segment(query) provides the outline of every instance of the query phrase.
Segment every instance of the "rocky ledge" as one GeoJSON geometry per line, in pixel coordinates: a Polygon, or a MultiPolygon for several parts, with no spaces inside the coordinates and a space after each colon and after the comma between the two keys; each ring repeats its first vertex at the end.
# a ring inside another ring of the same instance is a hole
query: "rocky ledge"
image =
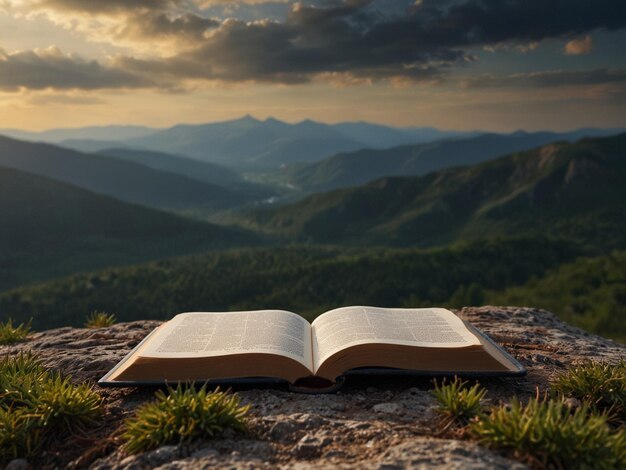
{"type": "MultiPolygon", "coordinates": [[[[329,395],[307,395],[291,393],[283,386],[248,387],[235,390],[244,402],[252,405],[249,429],[245,435],[225,435],[219,439],[178,446],[164,446],[150,452],[131,456],[120,450],[119,430],[123,420],[140,404],[152,398],[155,389],[142,388],[97,389],[105,401],[106,413],[101,425],[87,436],[69,440],[62,446],[47,450],[39,460],[29,464],[37,468],[147,469],[246,468],[440,468],[451,469],[494,468],[511,469],[526,468],[522,464],[449,433],[443,435],[436,424],[435,403],[429,392],[432,387],[430,379],[414,377],[377,378],[351,377],[339,392],[329,395]]],[[[548,390],[551,379],[571,364],[581,360],[615,360],[626,356],[625,346],[567,325],[549,312],[529,308],[487,307],[461,309],[458,314],[502,345],[528,369],[528,376],[521,378],[489,379],[480,381],[489,390],[488,397],[493,403],[515,395],[523,399],[548,390]]],[[[71,328],[62,328],[34,334],[28,342],[13,346],[0,346],[0,354],[29,350],[37,354],[49,368],[69,374],[77,381],[97,381],[160,322],[144,321],[116,325],[95,330],[71,328]]],[[[8,468],[28,468],[26,461],[12,461],[8,468]]]]}

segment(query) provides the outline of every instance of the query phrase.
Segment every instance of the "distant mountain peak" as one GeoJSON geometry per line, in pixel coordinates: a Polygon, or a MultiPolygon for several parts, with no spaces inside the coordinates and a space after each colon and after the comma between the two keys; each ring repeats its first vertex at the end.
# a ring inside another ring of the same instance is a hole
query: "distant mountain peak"
{"type": "Polygon", "coordinates": [[[327,127],[327,125],[310,119],[305,119],[293,125],[299,129],[316,129],[324,127],[327,127]]]}
{"type": "Polygon", "coordinates": [[[251,114],[247,114],[242,117],[238,119],[236,119],[232,122],[238,122],[255,123],[259,123],[263,122],[250,115],[251,114]]]}
{"type": "Polygon", "coordinates": [[[311,119],[310,119],[306,118],[308,119],[303,119],[303,120],[297,123],[297,125],[308,125],[313,124],[317,125],[321,123],[319,123],[311,119]]]}
{"type": "Polygon", "coordinates": [[[286,123],[282,121],[271,116],[268,116],[263,122],[267,124],[284,124],[286,123]]]}
{"type": "Polygon", "coordinates": [[[524,136],[528,135],[528,132],[524,130],[520,129],[510,133],[511,136],[518,137],[524,136]]]}

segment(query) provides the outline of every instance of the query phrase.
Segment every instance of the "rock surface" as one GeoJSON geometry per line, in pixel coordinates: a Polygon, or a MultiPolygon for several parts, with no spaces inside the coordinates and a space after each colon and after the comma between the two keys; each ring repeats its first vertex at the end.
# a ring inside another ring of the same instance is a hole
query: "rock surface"
{"type": "MultiPolygon", "coordinates": [[[[37,468],[47,468],[139,469],[156,468],[164,470],[207,468],[366,468],[389,469],[412,468],[503,468],[521,469],[526,467],[502,454],[483,448],[468,440],[456,439],[454,435],[442,435],[437,424],[434,401],[429,392],[433,385],[427,377],[349,377],[340,392],[328,395],[309,395],[290,393],[285,386],[240,387],[236,390],[243,402],[252,405],[248,434],[223,436],[212,441],[199,441],[188,445],[168,446],[131,457],[121,450],[118,434],[123,420],[140,404],[152,398],[155,389],[142,388],[97,389],[105,399],[106,413],[100,427],[91,431],[78,447],[73,443],[47,450],[39,460],[29,464],[37,468]]],[[[626,356],[625,346],[564,324],[551,313],[537,309],[488,306],[459,310],[460,316],[488,334],[493,340],[502,345],[528,369],[528,375],[522,378],[488,379],[480,381],[489,390],[488,397],[493,403],[516,395],[523,399],[548,390],[550,381],[570,364],[584,359],[615,360],[626,356]]],[[[28,349],[37,354],[49,368],[69,374],[77,381],[97,381],[160,322],[145,321],[121,324],[96,330],[64,328],[33,334],[28,342],[12,346],[0,346],[0,355],[28,349]]],[[[24,468],[25,461],[14,462],[14,468],[24,468]]]]}

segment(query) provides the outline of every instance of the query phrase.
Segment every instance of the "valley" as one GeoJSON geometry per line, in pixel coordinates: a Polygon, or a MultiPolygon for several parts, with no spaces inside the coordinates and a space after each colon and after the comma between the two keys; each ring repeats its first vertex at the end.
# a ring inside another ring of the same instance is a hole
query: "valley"
{"type": "MultiPolygon", "coordinates": [[[[31,318],[38,329],[80,323],[88,310],[115,311],[119,319],[166,318],[183,310],[293,309],[310,317],[335,306],[353,304],[457,307],[496,302],[549,308],[573,323],[618,339],[626,334],[616,322],[626,311],[618,281],[624,275],[619,263],[626,246],[626,196],[621,182],[626,178],[626,135],[597,129],[559,133],[466,134],[388,128],[364,123],[342,123],[330,126],[309,122],[294,125],[245,117],[239,120],[203,126],[177,126],[169,130],[130,129],[123,137],[92,153],[64,148],[63,139],[53,145],[0,137],[0,218],[7,229],[0,230],[0,314],[23,322],[31,318]],[[335,136],[356,141],[373,147],[344,154],[335,136]],[[566,286],[587,282],[588,265],[599,271],[584,295],[566,286]],[[285,146],[261,146],[281,133],[289,130],[285,146]],[[330,147],[318,146],[316,155],[298,151],[324,139],[330,147]],[[224,151],[228,139],[239,141],[251,132],[259,139],[244,140],[224,151]],[[264,149],[264,157],[256,158],[250,148],[264,149]],[[198,153],[201,148],[221,153],[198,153]]],[[[82,133],[85,137],[112,137],[100,128],[82,133]]],[[[61,139],[67,135],[57,131],[47,138],[61,139]]]]}

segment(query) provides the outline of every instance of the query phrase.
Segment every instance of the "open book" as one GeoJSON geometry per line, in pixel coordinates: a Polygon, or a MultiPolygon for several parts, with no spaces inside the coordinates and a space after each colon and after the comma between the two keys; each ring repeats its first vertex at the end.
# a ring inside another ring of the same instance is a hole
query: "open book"
{"type": "Polygon", "coordinates": [[[360,368],[388,368],[433,374],[440,373],[471,375],[519,375],[525,373],[522,366],[483,334],[463,321],[450,311],[442,308],[410,309],[393,309],[357,306],[336,309],[322,314],[311,324],[296,314],[287,311],[271,310],[219,313],[192,312],[179,314],[155,330],[99,382],[102,386],[184,381],[198,381],[264,377],[284,379],[293,384],[312,377],[333,383],[342,375],[360,368]]]}

